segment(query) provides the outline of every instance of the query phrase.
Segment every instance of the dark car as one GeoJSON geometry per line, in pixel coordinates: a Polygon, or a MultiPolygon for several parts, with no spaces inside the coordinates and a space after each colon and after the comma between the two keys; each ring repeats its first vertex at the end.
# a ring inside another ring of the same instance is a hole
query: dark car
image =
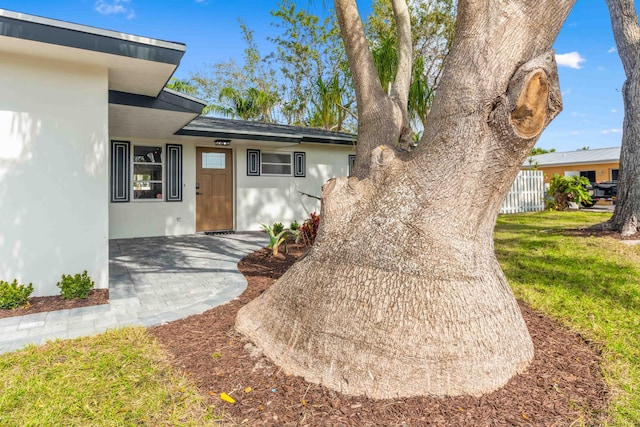
{"type": "Polygon", "coordinates": [[[609,201],[615,201],[617,194],[617,181],[606,181],[598,183],[591,183],[591,185],[587,187],[587,189],[592,199],[592,203],[587,203],[583,202],[582,205],[585,207],[590,207],[594,205],[598,200],[609,201]]]}

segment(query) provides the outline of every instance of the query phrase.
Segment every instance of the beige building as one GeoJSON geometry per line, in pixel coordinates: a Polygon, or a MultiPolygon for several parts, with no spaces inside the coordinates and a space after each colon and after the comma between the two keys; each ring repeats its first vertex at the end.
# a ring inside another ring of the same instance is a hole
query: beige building
{"type": "Polygon", "coordinates": [[[545,183],[548,183],[554,174],[558,174],[562,176],[584,176],[588,178],[590,182],[618,181],[618,176],[620,152],[620,147],[605,148],[588,150],[581,150],[566,152],[556,152],[537,155],[529,157],[522,166],[523,169],[535,169],[543,171],[545,183]]]}

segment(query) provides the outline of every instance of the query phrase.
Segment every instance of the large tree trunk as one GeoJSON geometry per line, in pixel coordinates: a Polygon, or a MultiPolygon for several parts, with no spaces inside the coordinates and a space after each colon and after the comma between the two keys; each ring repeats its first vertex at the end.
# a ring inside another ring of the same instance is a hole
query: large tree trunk
{"type": "MultiPolygon", "coordinates": [[[[394,141],[389,141],[389,123],[395,123],[394,138],[399,136],[402,124],[388,104],[358,105],[359,110],[374,111],[387,120],[369,120],[367,115],[359,115],[366,139],[360,133],[357,162],[362,162],[359,177],[331,179],[323,188],[322,222],[318,237],[310,252],[265,293],[238,312],[237,327],[285,370],[343,392],[381,398],[429,394],[434,395],[482,394],[498,388],[529,365],[534,349],[516,302],[493,252],[493,228],[502,202],[521,165],[543,129],[562,108],[552,44],[574,0],[502,1],[486,0],[460,1],[456,37],[424,136],[417,150],[411,153],[394,150],[394,141]]],[[[342,7],[353,0],[335,0],[339,15],[342,7]]]]}
{"type": "Polygon", "coordinates": [[[640,72],[637,68],[640,64],[640,28],[633,0],[607,0],[615,39],[618,51],[625,70],[626,80],[623,86],[623,98],[625,110],[618,182],[618,189],[616,205],[614,215],[604,227],[618,231],[624,236],[633,234],[640,231],[640,72]]]}

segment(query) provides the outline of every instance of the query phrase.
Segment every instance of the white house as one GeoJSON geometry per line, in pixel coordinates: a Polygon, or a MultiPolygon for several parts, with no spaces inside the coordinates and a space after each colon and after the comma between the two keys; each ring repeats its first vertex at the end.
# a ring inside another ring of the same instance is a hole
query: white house
{"type": "Polygon", "coordinates": [[[204,102],[164,88],[178,66],[185,49],[185,45],[94,28],[0,9],[0,194],[0,280],[34,283],[35,295],[58,294],[56,284],[62,274],[74,274],[87,269],[99,289],[108,287],[108,239],[188,234],[207,231],[258,230],[260,223],[300,221],[319,208],[318,201],[303,194],[319,195],[322,184],[331,177],[347,175],[353,161],[355,136],[314,129],[204,117],[200,117],[204,102]]]}

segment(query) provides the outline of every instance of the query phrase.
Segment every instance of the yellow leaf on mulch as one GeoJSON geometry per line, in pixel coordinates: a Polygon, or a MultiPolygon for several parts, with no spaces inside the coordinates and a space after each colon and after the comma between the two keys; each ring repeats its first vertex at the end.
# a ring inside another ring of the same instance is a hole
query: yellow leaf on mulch
{"type": "Polygon", "coordinates": [[[234,402],[235,404],[235,399],[232,398],[232,397],[225,393],[220,393],[220,398],[225,401],[233,404],[234,402]]]}

